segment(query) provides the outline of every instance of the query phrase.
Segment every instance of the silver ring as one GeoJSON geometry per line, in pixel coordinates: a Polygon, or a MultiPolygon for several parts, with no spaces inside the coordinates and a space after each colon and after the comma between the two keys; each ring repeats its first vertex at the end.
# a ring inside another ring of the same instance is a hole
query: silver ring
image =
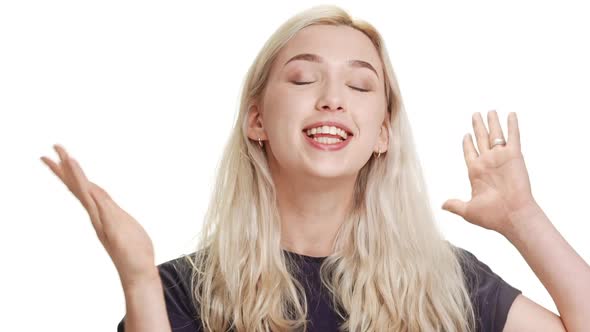
{"type": "Polygon", "coordinates": [[[492,144],[492,148],[497,145],[506,145],[506,143],[504,139],[500,138],[496,138],[496,140],[495,138],[492,144]]]}

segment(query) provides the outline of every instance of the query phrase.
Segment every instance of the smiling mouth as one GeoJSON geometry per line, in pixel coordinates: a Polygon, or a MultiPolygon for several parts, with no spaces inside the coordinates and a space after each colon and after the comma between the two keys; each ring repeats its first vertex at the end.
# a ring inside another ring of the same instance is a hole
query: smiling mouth
{"type": "Polygon", "coordinates": [[[335,135],[324,133],[313,135],[309,135],[305,132],[303,132],[304,138],[311,146],[322,151],[338,151],[344,148],[349,144],[352,139],[352,134],[345,139],[339,135],[335,135]]]}
{"type": "Polygon", "coordinates": [[[351,137],[351,135],[347,136],[345,140],[342,136],[338,135],[328,134],[326,133],[307,135],[307,133],[303,132],[304,135],[310,139],[311,139],[321,144],[335,144],[349,140],[351,137]]]}

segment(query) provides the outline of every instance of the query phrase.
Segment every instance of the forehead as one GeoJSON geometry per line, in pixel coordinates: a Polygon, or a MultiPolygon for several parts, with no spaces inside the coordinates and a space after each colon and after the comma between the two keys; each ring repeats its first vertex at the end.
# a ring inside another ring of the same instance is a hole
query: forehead
{"type": "Polygon", "coordinates": [[[369,62],[377,71],[381,79],[382,68],[380,58],[376,49],[369,38],[362,32],[347,26],[315,25],[311,25],[300,30],[283,48],[277,56],[275,66],[280,69],[291,57],[301,53],[307,53],[316,54],[322,57],[327,64],[335,66],[344,66],[351,60],[359,60],[369,62]]]}

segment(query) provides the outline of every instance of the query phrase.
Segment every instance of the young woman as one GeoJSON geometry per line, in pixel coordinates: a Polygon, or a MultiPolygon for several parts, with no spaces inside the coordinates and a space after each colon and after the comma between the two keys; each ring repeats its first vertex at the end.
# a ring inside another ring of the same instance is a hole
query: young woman
{"type": "Polygon", "coordinates": [[[506,142],[496,112],[488,113],[489,133],[479,113],[473,115],[477,151],[469,134],[462,141],[473,195],[470,201],[449,200],[442,207],[474,224],[503,234],[518,248],[554,298],[563,319],[528,299],[467,251],[449,244],[436,228],[395,75],[381,36],[370,24],[354,19],[335,6],[318,6],[300,13],[283,24],[264,46],[247,73],[237,121],[225,150],[199,247],[192,254],[155,266],[152,242],[138,222],[119,207],[102,188],[87,179],[78,163],[60,145],[55,145],[61,163],[41,158],[85,206],[98,236],[116,266],[125,294],[127,314],[119,325],[119,331],[338,331],[547,331],[580,330],[586,318],[590,274],[588,266],[563,240],[533,199],[522,155],[516,114],[508,116],[508,136],[506,142]],[[559,270],[587,277],[581,281],[572,281],[559,270]]]}

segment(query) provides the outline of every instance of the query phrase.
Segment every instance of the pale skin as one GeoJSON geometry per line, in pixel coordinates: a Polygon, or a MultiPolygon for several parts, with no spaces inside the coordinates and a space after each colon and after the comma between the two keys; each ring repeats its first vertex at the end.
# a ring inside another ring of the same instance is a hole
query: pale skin
{"type": "Polygon", "coordinates": [[[472,121],[477,144],[477,150],[470,135],[465,135],[463,141],[464,156],[472,189],[471,201],[465,202],[453,198],[443,203],[443,208],[460,216],[472,224],[498,232],[508,239],[518,250],[550,294],[558,309],[560,317],[521,294],[516,298],[509,311],[504,331],[510,332],[525,331],[587,331],[590,323],[590,267],[567,242],[556,229],[533,197],[528,175],[521,150],[520,135],[516,113],[510,113],[508,117],[508,137],[506,145],[497,145],[490,148],[494,139],[504,137],[496,111],[490,111],[487,116],[489,132],[479,112],[473,114],[472,121]]]}
{"type": "MultiPolygon", "coordinates": [[[[346,152],[353,154],[364,163],[370,155],[366,152],[386,151],[388,143],[386,122],[381,122],[379,100],[383,100],[383,75],[378,75],[379,83],[371,86],[374,90],[372,95],[358,95],[350,91],[345,60],[361,59],[370,63],[381,73],[382,67],[378,57],[368,38],[348,27],[311,26],[292,40],[278,57],[277,63],[281,64],[294,55],[304,53],[318,54],[325,61],[297,68],[290,77],[288,70],[280,71],[274,65],[269,79],[270,93],[255,105],[249,115],[250,124],[248,136],[254,140],[268,141],[265,150],[277,188],[281,218],[283,246],[293,251],[312,256],[328,256],[331,252],[331,246],[352,193],[353,177],[347,177],[347,166],[358,172],[355,163],[348,163],[346,152]],[[374,137],[362,152],[350,146],[340,153],[317,151],[301,145],[297,135],[293,138],[285,133],[295,132],[310,120],[330,118],[353,124],[359,130],[374,137]],[[312,81],[301,90],[301,86],[289,86],[290,81],[312,81]],[[293,129],[288,126],[293,123],[297,124],[293,129]],[[264,109],[270,110],[266,115],[264,109]]],[[[465,158],[472,187],[472,199],[466,203],[456,200],[447,201],[443,207],[472,223],[506,236],[518,249],[550,293],[560,311],[560,317],[521,294],[511,306],[504,331],[565,331],[582,331],[582,327],[590,325],[584,313],[589,312],[590,278],[578,278],[576,283],[568,280],[570,275],[589,276],[589,267],[558,233],[533,199],[527,173],[522,156],[516,114],[509,115],[509,135],[507,144],[490,149],[492,138],[504,138],[497,115],[494,111],[488,113],[490,133],[486,128],[479,112],[473,114],[473,124],[479,150],[476,150],[468,135],[464,139],[465,158]],[[573,273],[560,273],[567,270],[573,273]]]]}
{"type": "Polygon", "coordinates": [[[61,145],[53,145],[59,157],[58,163],[43,155],[41,159],[80,202],[86,210],[99,240],[111,258],[118,272],[125,295],[126,309],[125,330],[129,332],[147,331],[145,332],[171,331],[166,310],[161,281],[154,259],[154,251],[151,239],[140,224],[130,215],[115,203],[108,193],[98,185],[88,180],[77,161],[69,155],[61,145]]]}
{"type": "MultiPolygon", "coordinates": [[[[342,27],[309,27],[284,49],[273,67],[268,97],[256,105],[249,114],[249,137],[256,141],[259,137],[266,143],[265,149],[277,188],[283,229],[282,240],[284,247],[295,252],[312,256],[326,256],[330,254],[332,241],[351,196],[356,173],[374,152],[385,152],[388,144],[381,63],[369,40],[363,35],[342,27]],[[303,125],[330,117],[345,122],[355,133],[355,141],[339,152],[315,151],[304,145],[299,135],[303,125]],[[320,55],[323,61],[308,67],[297,60],[283,71],[275,67],[301,51],[320,55]],[[352,58],[360,59],[375,66],[376,75],[366,68],[349,68],[345,61],[352,58]],[[296,87],[290,82],[294,77],[316,83],[296,87]],[[362,93],[350,88],[359,84],[372,89],[372,93],[362,93]],[[329,42],[346,39],[347,43],[329,42]]],[[[517,248],[553,298],[561,316],[556,315],[523,295],[518,296],[510,309],[504,331],[581,331],[590,324],[590,268],[557,231],[533,198],[520,147],[520,136],[515,112],[508,116],[508,137],[506,145],[490,148],[492,140],[503,136],[496,112],[488,112],[489,133],[479,113],[473,114],[473,124],[478,150],[469,136],[463,139],[464,155],[472,188],[471,201],[449,200],[442,207],[460,216],[471,223],[502,234],[517,248]]],[[[152,242],[140,224],[126,212],[98,185],[88,180],[77,161],[60,145],[54,145],[60,159],[57,163],[46,157],[40,158],[84,206],[100,241],[116,266],[125,292],[127,310],[125,331],[170,331],[160,280],[155,264],[152,242]]]]}
{"type": "Polygon", "coordinates": [[[351,203],[355,181],[359,170],[369,159],[372,153],[386,152],[388,144],[387,129],[388,123],[383,72],[379,55],[369,39],[362,33],[349,27],[337,26],[311,26],[302,30],[281,50],[272,66],[264,96],[252,106],[248,116],[249,125],[248,136],[256,142],[259,137],[265,146],[265,151],[277,190],[282,229],[281,239],[283,247],[291,251],[310,256],[329,256],[332,252],[333,240],[351,203]],[[355,133],[346,149],[328,152],[315,149],[306,142],[301,132],[306,125],[325,120],[336,121],[349,127],[355,133]],[[346,61],[355,59],[369,63],[375,71],[362,67],[349,65],[346,61]],[[289,62],[291,58],[300,54],[314,54],[305,58],[289,62]],[[305,85],[296,85],[295,82],[311,82],[305,85]],[[369,90],[363,93],[358,88],[369,90]]]}

